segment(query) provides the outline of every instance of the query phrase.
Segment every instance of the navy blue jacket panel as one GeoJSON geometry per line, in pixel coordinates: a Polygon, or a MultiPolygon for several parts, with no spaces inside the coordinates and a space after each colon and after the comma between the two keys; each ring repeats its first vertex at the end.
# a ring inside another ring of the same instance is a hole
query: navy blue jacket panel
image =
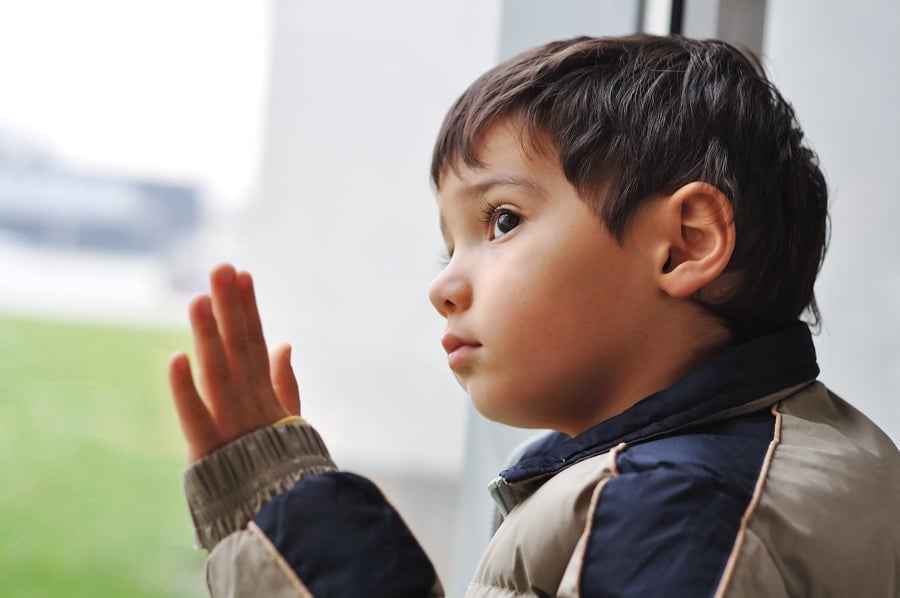
{"type": "Polygon", "coordinates": [[[747,511],[769,445],[773,437],[775,418],[767,409],[723,422],[711,424],[679,434],[631,446],[617,455],[618,474],[605,485],[594,513],[580,584],[585,596],[708,596],[713,594],[734,545],[743,514],[747,511]]]}
{"type": "Polygon", "coordinates": [[[374,596],[409,597],[427,596],[435,583],[436,573],[430,561],[399,515],[372,482],[352,473],[338,472],[317,475],[301,480],[293,488],[270,501],[253,519],[316,598],[333,596],[366,598],[374,596]]]}

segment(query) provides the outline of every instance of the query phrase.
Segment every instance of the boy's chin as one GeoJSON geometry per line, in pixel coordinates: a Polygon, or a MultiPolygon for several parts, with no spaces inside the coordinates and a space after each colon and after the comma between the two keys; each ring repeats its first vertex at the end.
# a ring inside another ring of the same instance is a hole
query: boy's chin
{"type": "Polygon", "coordinates": [[[491,421],[507,425],[514,425],[509,422],[509,409],[497,404],[496,400],[491,400],[491,398],[483,396],[477,392],[472,392],[466,385],[461,383],[476,411],[484,418],[491,421]]]}
{"type": "Polygon", "coordinates": [[[527,429],[545,429],[549,427],[544,419],[530,414],[524,406],[513,401],[503,401],[495,397],[484,397],[466,390],[476,411],[484,418],[493,422],[516,428],[527,429]]]}

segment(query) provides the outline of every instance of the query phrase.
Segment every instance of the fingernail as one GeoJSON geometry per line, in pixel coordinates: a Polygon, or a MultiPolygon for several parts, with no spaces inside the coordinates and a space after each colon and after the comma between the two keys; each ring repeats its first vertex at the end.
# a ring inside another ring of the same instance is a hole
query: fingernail
{"type": "Polygon", "coordinates": [[[252,286],[252,279],[251,275],[247,272],[239,272],[236,277],[236,283],[239,288],[243,290],[249,290],[252,286]]]}
{"type": "Polygon", "coordinates": [[[229,285],[233,283],[234,277],[234,270],[230,266],[219,271],[217,276],[220,283],[224,285],[229,285]]]}
{"type": "Polygon", "coordinates": [[[212,306],[210,298],[208,296],[204,296],[198,303],[198,308],[201,314],[205,316],[208,316],[212,314],[212,306]]]}

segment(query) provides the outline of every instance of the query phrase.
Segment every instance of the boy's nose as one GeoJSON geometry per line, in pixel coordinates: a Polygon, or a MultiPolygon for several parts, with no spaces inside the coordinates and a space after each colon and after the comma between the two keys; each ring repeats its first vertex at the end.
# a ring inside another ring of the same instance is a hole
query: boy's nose
{"type": "Polygon", "coordinates": [[[472,301],[472,288],[468,281],[456,273],[448,265],[431,283],[429,289],[429,298],[436,310],[445,318],[456,312],[468,309],[472,301]]]}

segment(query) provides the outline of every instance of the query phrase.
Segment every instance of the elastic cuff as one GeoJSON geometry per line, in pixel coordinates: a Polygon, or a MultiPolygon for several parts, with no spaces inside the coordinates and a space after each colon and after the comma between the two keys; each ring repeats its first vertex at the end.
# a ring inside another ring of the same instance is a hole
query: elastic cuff
{"type": "Polygon", "coordinates": [[[185,472],[184,487],[196,531],[198,544],[210,550],[224,537],[243,528],[269,500],[288,490],[304,477],[337,469],[318,433],[306,423],[286,423],[260,429],[243,436],[199,460],[185,472]]]}

